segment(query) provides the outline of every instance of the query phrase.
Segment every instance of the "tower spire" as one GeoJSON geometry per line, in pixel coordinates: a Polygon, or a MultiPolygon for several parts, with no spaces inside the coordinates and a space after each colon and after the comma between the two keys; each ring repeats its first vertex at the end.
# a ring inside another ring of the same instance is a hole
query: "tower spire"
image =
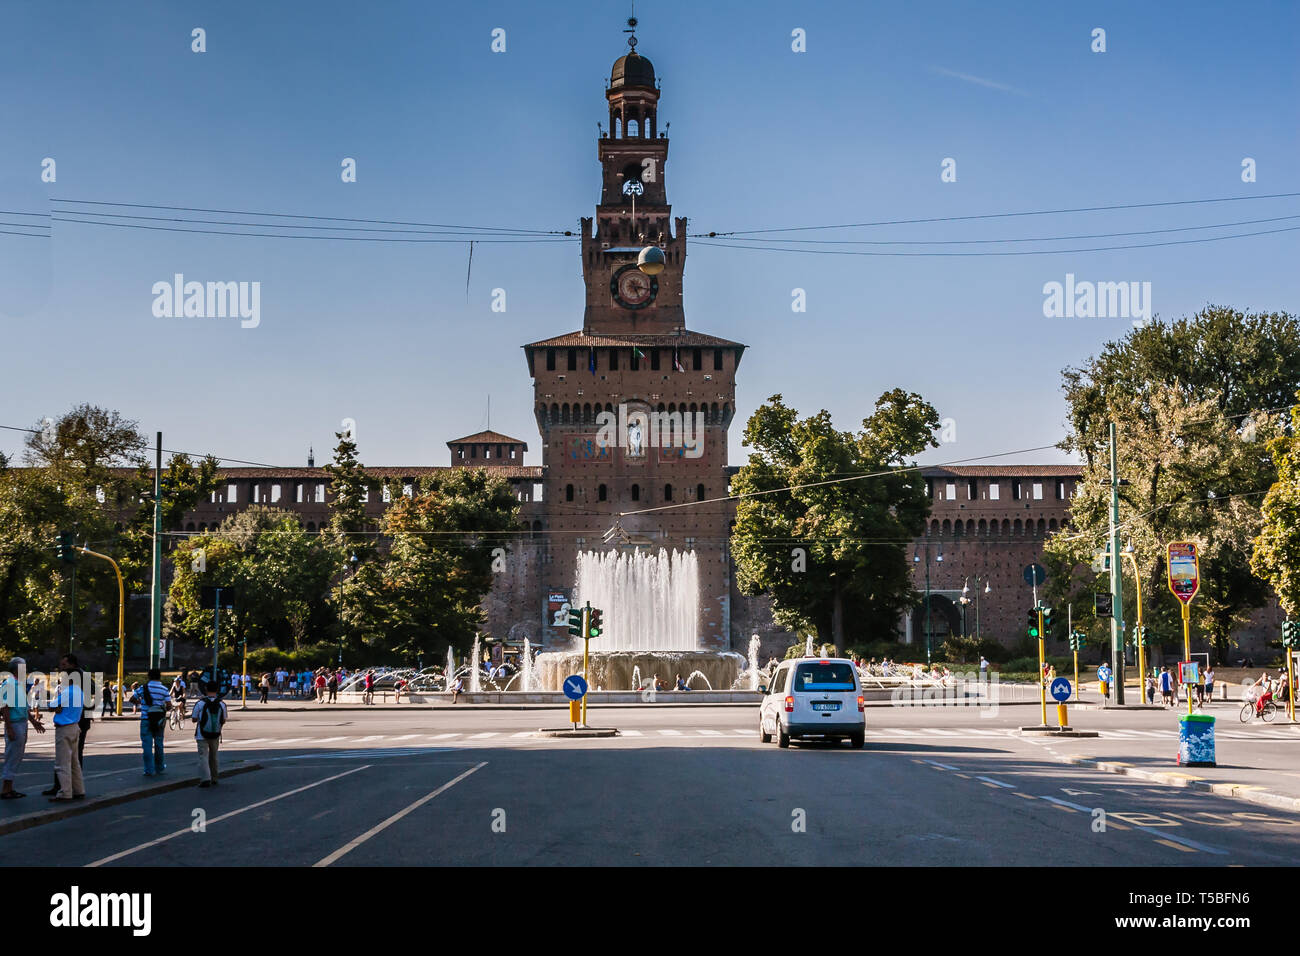
{"type": "Polygon", "coordinates": [[[627,20],[628,28],[623,31],[629,35],[628,42],[630,49],[634,53],[638,42],[634,32],[638,22],[634,10],[634,2],[632,5],[632,14],[627,20]]]}

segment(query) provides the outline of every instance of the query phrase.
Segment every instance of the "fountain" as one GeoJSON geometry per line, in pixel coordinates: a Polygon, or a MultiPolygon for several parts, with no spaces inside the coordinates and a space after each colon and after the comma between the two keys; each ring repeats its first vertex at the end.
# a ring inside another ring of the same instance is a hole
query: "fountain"
{"type": "Polygon", "coordinates": [[[522,688],[525,692],[534,690],[534,664],[529,640],[525,637],[523,643],[523,653],[521,659],[522,688]]]}
{"type": "Polygon", "coordinates": [[[754,633],[751,637],[748,650],[748,668],[749,690],[758,691],[760,681],[759,672],[759,657],[760,639],[758,635],[754,633]]]}
{"type": "Polygon", "coordinates": [[[444,673],[445,678],[444,683],[444,690],[449,692],[452,688],[455,672],[455,659],[452,646],[449,644],[447,652],[447,661],[444,673]]]}
{"type": "Polygon", "coordinates": [[[707,677],[701,671],[695,670],[687,678],[685,682],[688,687],[689,687],[692,680],[697,676],[704,680],[706,685],[707,689],[712,690],[712,686],[709,682],[707,677]]]}
{"type": "Polygon", "coordinates": [[[480,643],[480,638],[476,633],[471,656],[469,682],[469,692],[476,693],[481,690],[480,643]]]}
{"type": "MultiPolygon", "coordinates": [[[[675,674],[696,673],[711,687],[731,687],[744,661],[736,652],[706,650],[699,647],[699,565],[694,551],[658,550],[580,552],[577,558],[574,606],[587,602],[603,611],[604,633],[593,642],[587,676],[590,687],[615,690],[628,689],[655,677],[671,682],[675,674]]],[[[582,670],[582,648],[579,642],[570,650],[556,650],[537,655],[536,688],[558,690],[564,677],[582,670]]]]}
{"type": "Polygon", "coordinates": [[[813,657],[813,651],[812,636],[810,633],[806,638],[804,656],[807,657],[813,657]]]}

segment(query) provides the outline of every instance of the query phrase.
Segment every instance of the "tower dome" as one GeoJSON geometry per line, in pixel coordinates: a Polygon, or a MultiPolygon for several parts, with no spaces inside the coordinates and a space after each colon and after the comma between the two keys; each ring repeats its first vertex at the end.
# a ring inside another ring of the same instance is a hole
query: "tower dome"
{"type": "Polygon", "coordinates": [[[652,62],[633,50],[627,54],[618,58],[612,66],[609,89],[614,90],[634,87],[655,90],[655,74],[652,62]]]}

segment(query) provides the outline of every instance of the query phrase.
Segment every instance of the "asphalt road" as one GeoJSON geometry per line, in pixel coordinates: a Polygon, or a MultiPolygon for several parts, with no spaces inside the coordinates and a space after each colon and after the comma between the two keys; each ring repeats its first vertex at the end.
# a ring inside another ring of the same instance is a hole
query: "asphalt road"
{"type": "MultiPolygon", "coordinates": [[[[224,761],[254,760],[262,766],[207,790],[187,787],[0,837],[0,864],[39,858],[45,865],[192,864],[198,857],[230,865],[750,864],[985,865],[1281,865],[1300,857],[1300,815],[1058,763],[1040,741],[1015,735],[1013,727],[1037,721],[1037,709],[1005,707],[991,719],[970,708],[879,708],[870,710],[867,748],[799,743],[784,751],[758,741],[754,706],[647,706],[593,711],[592,724],[618,726],[624,735],[611,739],[565,740],[533,737],[536,728],[564,726],[564,711],[511,710],[235,712],[222,749],[224,761]]],[[[139,778],[138,735],[133,721],[95,725],[87,751],[88,789],[99,793],[139,778]]],[[[1170,755],[1169,713],[1089,713],[1124,745],[1170,755]]],[[[20,803],[39,808],[53,741],[36,738],[18,786],[34,795],[20,803]]],[[[1251,727],[1259,739],[1232,741],[1296,759],[1300,735],[1288,727],[1251,727]]],[[[193,773],[192,733],[171,738],[170,774],[193,773]]]]}

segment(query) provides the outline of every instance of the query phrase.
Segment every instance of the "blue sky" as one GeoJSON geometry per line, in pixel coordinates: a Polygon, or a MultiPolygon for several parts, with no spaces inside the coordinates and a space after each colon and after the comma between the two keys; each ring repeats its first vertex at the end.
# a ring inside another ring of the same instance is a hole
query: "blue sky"
{"type": "MultiPolygon", "coordinates": [[[[640,49],[657,67],[672,144],[665,177],[675,212],[706,232],[1286,193],[1297,187],[1297,6],[1292,3],[861,4],[691,3],[666,0],[641,10],[640,49]],[[1257,161],[1257,183],[1241,182],[1242,158],[1257,161]],[[940,182],[940,162],[956,159],[957,182],[940,182]],[[1106,29],[1107,52],[1090,51],[1093,28],[1106,29]],[[807,53],[791,51],[793,29],[806,30],[807,53]]],[[[54,198],[539,229],[572,229],[597,201],[596,123],[604,118],[604,79],[624,45],[625,4],[48,3],[8,6],[0,18],[0,210],[45,212],[54,198]],[[358,182],[340,182],[341,158],[357,159],[358,182]],[[57,183],[40,182],[42,158],[57,160],[57,183]],[[191,53],[192,28],[206,29],[207,53],[191,53]],[[491,52],[492,29],[506,30],[506,53],[491,52]]],[[[274,464],[303,464],[309,444],[322,460],[343,417],[355,419],[362,458],[369,463],[446,464],[446,440],[483,428],[489,392],[493,427],[529,441],[529,462],[541,460],[521,343],[582,327],[583,289],[576,243],[476,244],[467,297],[467,246],[239,238],[54,223],[52,240],[0,236],[0,425],[29,425],[84,401],[116,408],[173,447],[274,464]],[[236,320],[155,318],[151,287],[178,272],[190,279],[261,282],[261,325],[242,330],[236,320]],[[506,289],[507,312],[491,312],[492,289],[506,289]]],[[[825,406],[842,428],[856,426],[882,391],[898,385],[921,393],[956,424],[956,441],[926,455],[929,461],[964,459],[1052,443],[1064,433],[1059,373],[1131,327],[1127,318],[1044,318],[1042,285],[1074,273],[1080,280],[1150,282],[1155,314],[1176,318],[1212,303],[1294,312],[1300,302],[1300,232],[1193,245],[1022,257],[864,257],[689,246],[685,299],[690,327],[746,342],[730,458],[739,463],[743,418],[776,391],[806,414],[825,406]],[[792,289],[806,290],[807,312],[791,312],[792,289]]],[[[1101,234],[1300,216],[1300,197],[1138,210],[794,234],[802,239],[965,240],[1101,234]]],[[[1179,238],[1294,226],[1299,220],[1165,236],[1179,238]]],[[[21,437],[0,432],[0,450],[14,452],[21,437]]],[[[1074,248],[1150,240],[1075,241],[1074,248]]],[[[1062,461],[1055,451],[1010,460],[1062,461]]]]}

